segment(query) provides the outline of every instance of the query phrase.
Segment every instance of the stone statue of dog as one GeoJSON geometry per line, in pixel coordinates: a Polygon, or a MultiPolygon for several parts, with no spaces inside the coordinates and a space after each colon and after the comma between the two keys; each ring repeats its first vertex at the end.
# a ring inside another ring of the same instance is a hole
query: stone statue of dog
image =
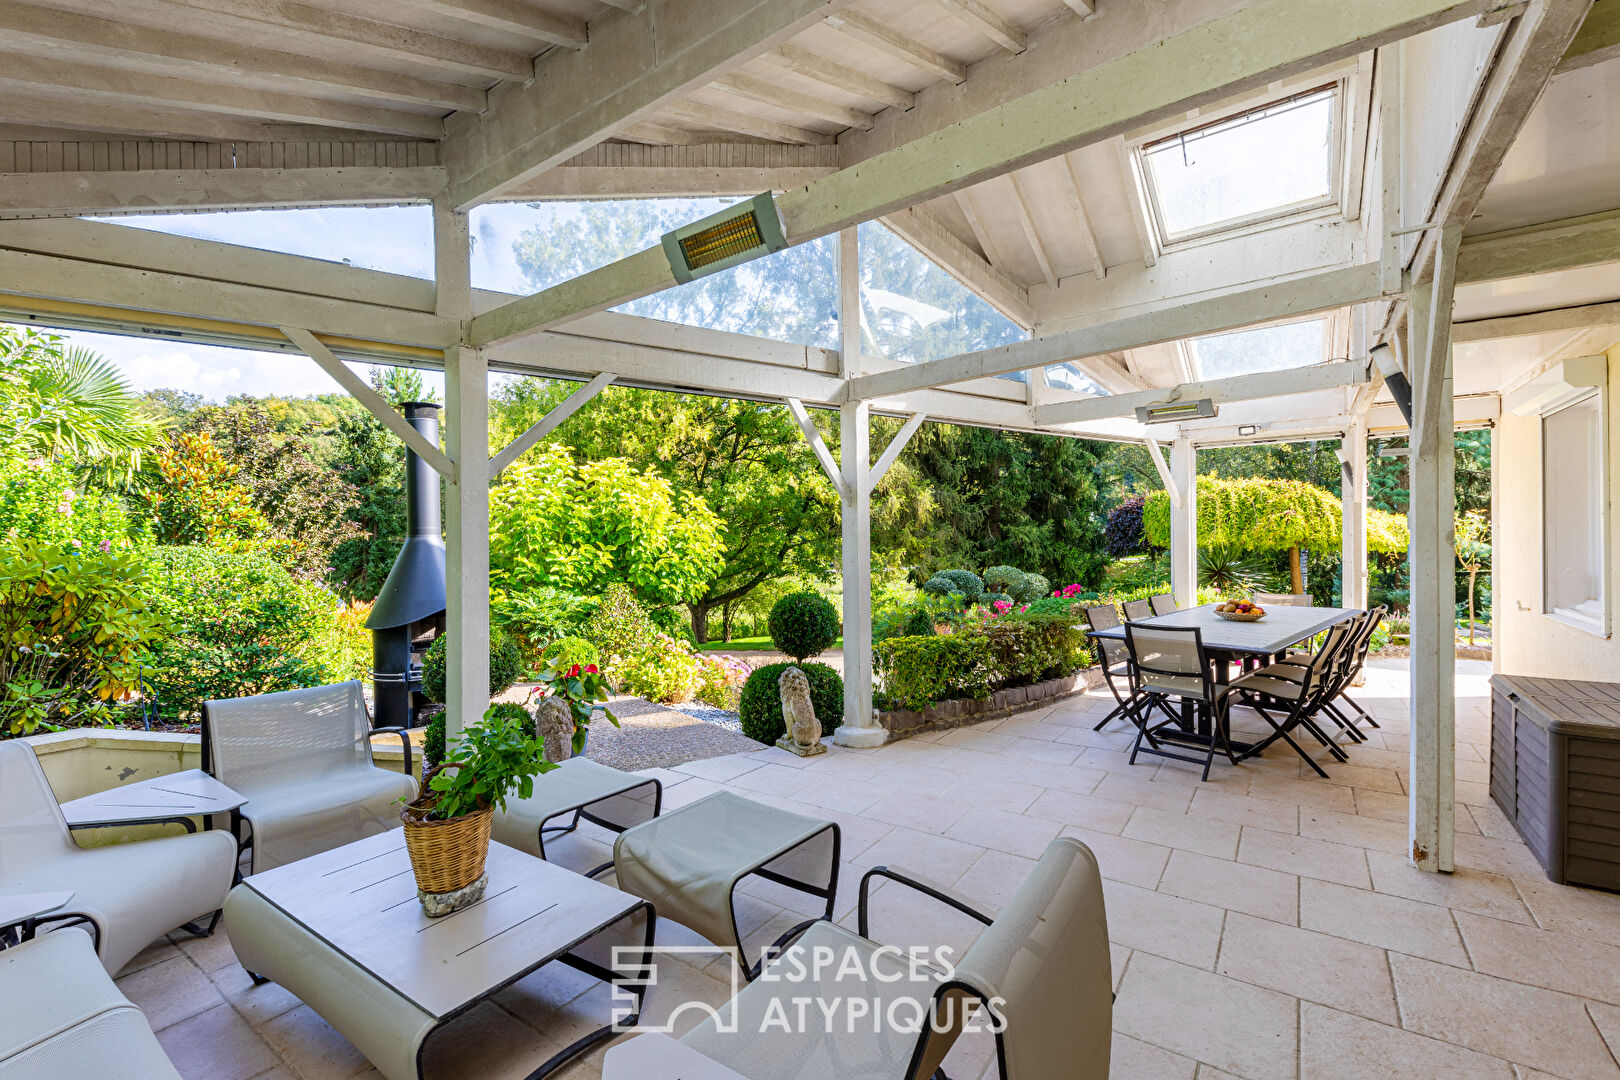
{"type": "Polygon", "coordinates": [[[809,681],[803,671],[796,667],[789,667],[779,676],[778,685],[786,731],[775,745],[801,757],[812,756],[826,752],[826,747],[820,742],[821,726],[811,701],[809,681]]]}

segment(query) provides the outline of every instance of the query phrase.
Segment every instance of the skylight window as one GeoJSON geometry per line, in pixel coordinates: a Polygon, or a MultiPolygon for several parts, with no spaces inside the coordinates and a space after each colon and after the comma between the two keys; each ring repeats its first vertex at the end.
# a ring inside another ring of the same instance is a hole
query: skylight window
{"type": "Polygon", "coordinates": [[[1290,369],[1318,364],[1325,360],[1327,321],[1324,317],[1238,331],[1196,339],[1191,342],[1192,352],[1201,378],[1209,379],[1290,369]]]}
{"type": "Polygon", "coordinates": [[[1143,144],[1139,151],[1143,175],[1161,241],[1167,244],[1250,223],[1264,221],[1332,204],[1338,196],[1336,139],[1341,88],[1336,84],[1306,91],[1233,116],[1143,144]]]}
{"type": "Polygon", "coordinates": [[[1047,366],[1045,373],[1048,386],[1058,388],[1082,392],[1095,396],[1107,396],[1110,392],[1070,362],[1047,366]]]}

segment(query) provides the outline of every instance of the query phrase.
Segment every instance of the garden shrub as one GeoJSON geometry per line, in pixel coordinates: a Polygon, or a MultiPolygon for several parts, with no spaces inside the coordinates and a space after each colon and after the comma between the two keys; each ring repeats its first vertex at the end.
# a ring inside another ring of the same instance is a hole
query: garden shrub
{"type": "MultiPolygon", "coordinates": [[[[986,569],[984,580],[987,588],[1015,604],[1028,603],[1050,592],[1050,582],[1042,575],[1030,574],[1011,566],[1001,565],[986,569]]],[[[991,598],[987,592],[986,600],[991,598]]]]}
{"type": "Polygon", "coordinates": [[[627,657],[654,639],[656,633],[645,609],[628,586],[621,583],[613,583],[606,588],[595,611],[586,622],[579,635],[595,644],[604,658],[611,664],[613,657],[627,657]]]}
{"type": "Polygon", "coordinates": [[[345,673],[334,669],[326,641],[340,604],[335,595],[320,586],[296,579],[271,557],[259,552],[228,552],[206,546],[158,547],[151,552],[151,585],[148,591],[153,612],[170,628],[149,646],[146,679],[152,700],[161,716],[188,718],[199,713],[202,701],[240,697],[318,685],[344,677],[345,673]]]}
{"type": "Polygon", "coordinates": [[[698,656],[699,666],[699,685],[695,695],[697,700],[721,709],[736,711],[740,704],[741,691],[752,671],[746,662],[734,657],[722,655],[698,656]]]}
{"type": "Polygon", "coordinates": [[[886,640],[893,637],[933,635],[936,631],[937,615],[927,603],[917,602],[874,613],[872,625],[873,642],[886,640]]]}
{"type": "Polygon", "coordinates": [[[806,676],[809,683],[811,701],[824,735],[833,731],[842,723],[844,704],[843,682],[837,671],[826,665],[812,661],[794,664],[779,663],[762,666],[749,676],[742,690],[739,710],[742,732],[758,742],[773,745],[786,731],[778,684],[782,673],[789,667],[798,667],[806,676]]]}
{"type": "Polygon", "coordinates": [[[963,569],[952,569],[935,573],[922,587],[926,593],[942,597],[949,597],[953,592],[962,594],[964,607],[981,602],[985,592],[985,582],[978,575],[963,569]]]}
{"type": "Polygon", "coordinates": [[[874,646],[874,670],[881,682],[880,700],[886,707],[920,710],[940,701],[966,698],[983,699],[995,690],[1028,685],[1079,670],[1091,663],[1085,633],[1072,615],[1020,613],[985,620],[980,624],[944,636],[892,638],[874,646]]]}
{"type": "Polygon", "coordinates": [[[65,460],[0,456],[0,534],[9,544],[24,540],[39,544],[58,544],[105,551],[115,547],[129,548],[130,522],[116,494],[83,484],[81,471],[65,460]]]}
{"type": "Polygon", "coordinates": [[[422,749],[424,771],[441,763],[444,759],[446,735],[446,713],[441,709],[429,721],[425,728],[422,749]]]}
{"type": "Polygon", "coordinates": [[[689,702],[697,693],[702,681],[700,661],[685,643],[660,634],[614,666],[612,673],[614,678],[626,692],[651,701],[669,703],[689,702]]]}
{"type": "Polygon", "coordinates": [[[1106,552],[1114,558],[1142,553],[1146,548],[1143,529],[1143,515],[1146,498],[1139,495],[1126,500],[1108,514],[1105,535],[1106,552]]]}
{"type": "Polygon", "coordinates": [[[518,592],[491,591],[491,619],[493,624],[513,635],[530,666],[537,666],[541,653],[549,643],[560,637],[582,636],[587,624],[599,607],[600,600],[548,587],[530,587],[518,592]]]}
{"type": "Polygon", "coordinates": [[[771,609],[768,626],[773,643],[784,653],[799,660],[814,656],[831,646],[839,636],[839,625],[836,611],[827,600],[813,593],[799,592],[782,597],[771,609]]]}
{"type": "Polygon", "coordinates": [[[570,636],[557,639],[546,646],[541,655],[542,666],[556,666],[566,668],[573,665],[585,666],[590,665],[600,665],[602,660],[600,652],[596,645],[581,637],[570,636]]]}
{"type": "MultiPolygon", "coordinates": [[[[491,628],[489,640],[490,655],[489,666],[489,697],[493,698],[511,688],[522,675],[522,658],[518,647],[511,635],[499,629],[491,628]]],[[[446,693],[448,634],[441,634],[434,641],[423,658],[423,691],[430,701],[444,704],[446,693]]]]}
{"type": "Polygon", "coordinates": [[[128,551],[105,551],[26,542],[0,550],[0,736],[28,734],[42,724],[60,726],[108,721],[116,704],[136,688],[142,652],[166,632],[162,622],[148,610],[147,596],[153,585],[141,557],[128,551]]]}
{"type": "Polygon", "coordinates": [[[1045,576],[1038,573],[1030,572],[1027,576],[1027,588],[1020,603],[1032,603],[1040,599],[1047,598],[1052,593],[1051,583],[1045,576]]]}

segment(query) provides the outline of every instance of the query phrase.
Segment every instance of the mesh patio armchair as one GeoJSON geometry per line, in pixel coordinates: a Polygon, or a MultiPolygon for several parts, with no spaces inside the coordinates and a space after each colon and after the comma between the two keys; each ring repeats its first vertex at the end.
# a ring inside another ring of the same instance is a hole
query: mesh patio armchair
{"type": "Polygon", "coordinates": [[[1199,628],[1154,627],[1126,623],[1126,641],[1139,680],[1130,715],[1139,729],[1129,760],[1134,765],[1139,752],[1203,765],[1202,780],[1207,780],[1217,750],[1222,751],[1233,765],[1238,763],[1229,741],[1228,687],[1217,685],[1212,674],[1212,662],[1203,645],[1199,628]],[[1206,744],[1191,742],[1191,733],[1182,726],[1182,719],[1169,711],[1170,700],[1176,700],[1208,713],[1210,733],[1206,744]],[[1173,720],[1149,723],[1148,709],[1157,706],[1173,716],[1173,720]],[[1205,750],[1202,759],[1175,751],[1205,750]]]}
{"type": "MultiPolygon", "coordinates": [[[[1093,730],[1100,731],[1115,719],[1127,714],[1129,701],[1134,691],[1135,681],[1129,653],[1123,641],[1109,638],[1091,637],[1092,642],[1097,651],[1100,669],[1105,683],[1116,700],[1116,707],[1097,723],[1093,730]]],[[[1084,616],[1091,631],[1116,628],[1121,625],[1118,611],[1112,603],[1085,607],[1084,616]]]]}
{"type": "Polygon", "coordinates": [[[1283,662],[1268,665],[1241,677],[1228,687],[1232,704],[1241,703],[1253,708],[1274,730],[1247,753],[1255,756],[1279,739],[1283,740],[1322,778],[1328,777],[1320,764],[1292,737],[1291,732],[1302,729],[1314,737],[1338,761],[1347,761],[1347,755],[1318,723],[1318,718],[1349,652],[1354,647],[1360,620],[1353,619],[1330,628],[1322,644],[1306,664],[1283,662]],[[1280,707],[1288,709],[1281,723],[1267,709],[1280,707]]]}
{"type": "Polygon", "coordinates": [[[401,728],[371,728],[359,681],[345,683],[204,703],[202,744],[204,769],[249,800],[238,812],[247,829],[238,841],[251,849],[251,873],[258,873],[400,825],[398,799],[416,796],[408,737],[401,728]],[[405,773],[396,773],[373,765],[370,736],[384,732],[398,735],[405,744],[405,773]]]}
{"type": "Polygon", "coordinates": [[[1138,599],[1124,602],[1123,607],[1126,621],[1131,622],[1143,620],[1154,617],[1156,613],[1150,599],[1138,599]]]}
{"type": "Polygon", "coordinates": [[[1156,616],[1168,615],[1180,610],[1172,594],[1159,594],[1150,598],[1149,602],[1152,613],[1156,616]]]}
{"type": "MultiPolygon", "coordinates": [[[[995,1034],[997,1069],[1002,1080],[1066,1080],[1109,1076],[1112,1016],[1111,970],[1102,884],[1095,856],[1075,837],[1056,838],[994,919],[946,888],[897,867],[875,867],[862,879],[858,934],[831,922],[817,921],[756,981],[685,1036],[682,1042],[750,1080],[920,1080],[942,1076],[939,1066],[978,1006],[993,1002],[1002,1029],[995,1034]],[[908,960],[903,951],[881,946],[869,936],[867,899],[873,879],[888,879],[884,895],[902,885],[986,925],[949,974],[908,960]],[[798,1031],[768,1018],[807,996],[825,1002],[862,1000],[882,1022],[808,1024],[798,1031]],[[919,1031],[889,1020],[894,1016],[916,1018],[919,1031]],[[833,964],[816,964],[817,955],[835,957],[833,964]],[[734,1008],[735,1025],[722,1018],[734,1008]]],[[[998,1026],[980,1015],[985,1029],[998,1026]]]]}
{"type": "Polygon", "coordinates": [[[121,993],[98,963],[89,936],[74,930],[63,930],[0,951],[0,1002],[4,1002],[5,1022],[0,1028],[0,1080],[180,1080],[180,1076],[161,1049],[144,1014],[121,993]]]}
{"type": "Polygon", "coordinates": [[[78,847],[32,748],[25,743],[0,740],[0,893],[14,894],[71,889],[74,895],[65,908],[40,921],[46,925],[89,925],[105,970],[114,974],[157,937],[221,909],[235,872],[236,843],[225,832],[205,832],[90,848],[78,847]]]}
{"type": "MultiPolygon", "coordinates": [[[[1381,607],[1359,615],[1352,630],[1352,640],[1344,649],[1330,677],[1332,687],[1324,699],[1321,708],[1356,741],[1365,741],[1365,737],[1357,724],[1357,720],[1364,720],[1374,728],[1380,727],[1376,720],[1348,695],[1347,691],[1361,672],[1370,649],[1371,636],[1387,614],[1387,608],[1381,607]],[[1342,701],[1356,712],[1356,717],[1347,716],[1337,705],[1342,701]]],[[[1279,662],[1305,666],[1312,660],[1313,653],[1292,651],[1279,662]]]]}

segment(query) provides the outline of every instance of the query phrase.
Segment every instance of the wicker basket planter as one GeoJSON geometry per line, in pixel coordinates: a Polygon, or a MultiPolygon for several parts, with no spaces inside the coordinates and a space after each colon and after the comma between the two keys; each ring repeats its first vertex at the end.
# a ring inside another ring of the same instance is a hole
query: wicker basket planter
{"type": "Polygon", "coordinates": [[[493,809],[489,807],[450,819],[436,820],[428,817],[436,801],[436,795],[428,788],[432,773],[424,777],[421,795],[402,810],[406,846],[419,891],[428,894],[452,893],[470,886],[482,876],[490,842],[493,809]]]}

